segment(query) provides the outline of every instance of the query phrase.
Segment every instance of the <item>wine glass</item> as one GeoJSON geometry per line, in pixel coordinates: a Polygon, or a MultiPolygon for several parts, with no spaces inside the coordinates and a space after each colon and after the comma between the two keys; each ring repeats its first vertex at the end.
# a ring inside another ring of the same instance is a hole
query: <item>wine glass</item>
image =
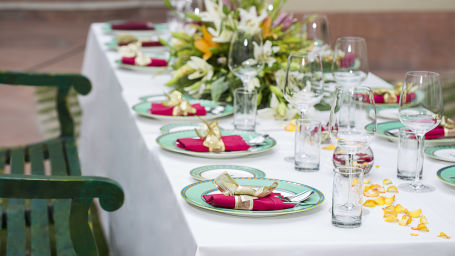
{"type": "Polygon", "coordinates": [[[262,44],[262,32],[259,30],[250,32],[239,30],[233,35],[230,46],[228,59],[228,65],[230,70],[239,78],[240,78],[244,86],[251,90],[255,88],[248,88],[247,84],[250,80],[250,79],[254,78],[263,67],[262,44]]]}
{"type": "MultiPolygon", "coordinates": [[[[294,52],[289,55],[288,59],[285,82],[283,93],[285,99],[299,111],[301,118],[303,118],[308,110],[314,105],[320,101],[323,95],[323,87],[324,83],[323,76],[323,71],[321,59],[319,55],[313,56],[307,53],[294,52]]],[[[294,157],[286,157],[285,161],[293,161],[294,157]]]]}
{"type": "Polygon", "coordinates": [[[362,82],[366,79],[369,71],[368,64],[367,49],[365,39],[360,37],[341,37],[337,39],[333,56],[332,68],[334,77],[338,85],[347,87],[360,86],[362,82]]]}
{"type": "Polygon", "coordinates": [[[328,20],[326,16],[318,14],[311,15],[305,15],[303,19],[303,40],[309,40],[313,41],[314,48],[320,48],[327,45],[330,49],[330,38],[328,20]]]}
{"type": "MultiPolygon", "coordinates": [[[[420,180],[420,173],[418,170],[422,170],[424,157],[423,153],[425,136],[426,133],[438,126],[441,121],[443,110],[443,106],[442,91],[440,81],[440,77],[438,73],[426,71],[411,71],[406,74],[405,82],[400,95],[399,112],[399,116],[401,123],[411,130],[415,132],[418,143],[417,167],[415,179],[410,183],[401,184],[399,188],[409,192],[429,192],[434,190],[434,187],[423,184],[420,180]],[[420,97],[408,97],[410,91],[414,91],[420,97]]],[[[413,159],[408,160],[413,162],[413,159]]]]}
{"type": "Polygon", "coordinates": [[[376,132],[376,110],[373,93],[371,89],[367,87],[360,87],[341,87],[337,88],[334,102],[331,109],[329,124],[329,129],[332,139],[337,140],[337,147],[339,147],[349,156],[346,160],[347,166],[354,167],[354,161],[357,153],[365,151],[369,146],[376,132]],[[367,125],[372,128],[367,130],[365,128],[367,125]]]}

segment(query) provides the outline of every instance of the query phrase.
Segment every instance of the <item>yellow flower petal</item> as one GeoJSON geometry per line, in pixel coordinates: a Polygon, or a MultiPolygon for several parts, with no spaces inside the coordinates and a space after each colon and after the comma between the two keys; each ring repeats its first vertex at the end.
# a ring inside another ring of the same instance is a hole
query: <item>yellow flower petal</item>
{"type": "Polygon", "coordinates": [[[385,204],[387,205],[391,205],[394,201],[395,199],[395,195],[392,195],[394,196],[387,198],[386,196],[385,200],[385,204]]]}
{"type": "Polygon", "coordinates": [[[377,165],[374,167],[378,168],[381,166],[377,165]]]}
{"type": "Polygon", "coordinates": [[[419,234],[415,233],[410,233],[411,236],[419,236],[419,234]]]}
{"type": "Polygon", "coordinates": [[[366,178],[368,179],[364,179],[363,184],[369,184],[371,179],[372,178],[366,178]]]}
{"type": "Polygon", "coordinates": [[[395,186],[389,186],[386,191],[386,192],[391,193],[398,193],[398,188],[395,186]]]}
{"type": "Polygon", "coordinates": [[[375,197],[379,196],[379,193],[374,191],[372,192],[367,191],[369,190],[365,191],[364,189],[364,193],[363,193],[365,197],[375,197]]]}
{"type": "Polygon", "coordinates": [[[322,147],[322,149],[327,150],[335,150],[336,146],[332,144],[329,144],[329,145],[322,147]]]}
{"type": "Polygon", "coordinates": [[[422,215],[420,218],[420,223],[423,224],[429,224],[429,223],[426,217],[422,215]]]}
{"type": "Polygon", "coordinates": [[[405,209],[401,204],[399,204],[395,206],[395,211],[398,213],[402,213],[405,209]]]}
{"type": "Polygon", "coordinates": [[[359,183],[359,179],[358,178],[354,178],[351,183],[351,186],[354,186],[358,184],[359,183]]]}
{"type": "Polygon", "coordinates": [[[291,119],[291,122],[285,126],[285,130],[288,131],[295,131],[295,127],[296,121],[294,118],[292,121],[291,119]]]}
{"type": "Polygon", "coordinates": [[[376,202],[373,200],[366,200],[364,204],[363,205],[363,206],[368,207],[374,207],[376,206],[376,202]]]}
{"type": "Polygon", "coordinates": [[[384,205],[385,203],[385,198],[382,196],[377,198],[373,201],[375,201],[377,205],[384,205]]]}
{"type": "Polygon", "coordinates": [[[443,232],[439,232],[441,233],[437,236],[440,237],[445,238],[448,239],[452,238],[443,232]]]}
{"type": "Polygon", "coordinates": [[[417,230],[427,232],[429,232],[429,230],[425,224],[418,224],[417,227],[411,227],[412,230],[417,230]]]}
{"type": "Polygon", "coordinates": [[[384,185],[388,185],[392,184],[392,181],[389,179],[384,179],[383,182],[384,185]]]}
{"type": "Polygon", "coordinates": [[[396,216],[392,215],[389,215],[385,216],[385,217],[384,221],[389,222],[398,222],[398,218],[397,220],[396,216]]]}
{"type": "Polygon", "coordinates": [[[412,222],[412,218],[408,217],[410,216],[404,215],[403,215],[401,220],[399,221],[399,225],[403,226],[407,226],[408,225],[412,222]]]}
{"type": "Polygon", "coordinates": [[[417,218],[420,217],[420,216],[422,212],[422,210],[420,209],[417,210],[409,212],[408,213],[409,216],[413,218],[417,218]]]}

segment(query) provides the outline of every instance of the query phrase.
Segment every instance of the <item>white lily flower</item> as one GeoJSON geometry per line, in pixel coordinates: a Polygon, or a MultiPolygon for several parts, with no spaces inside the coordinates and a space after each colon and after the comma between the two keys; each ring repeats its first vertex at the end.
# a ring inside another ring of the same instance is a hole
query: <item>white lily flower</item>
{"type": "Polygon", "coordinates": [[[205,0],[206,11],[199,13],[202,21],[207,22],[211,22],[214,24],[214,28],[210,27],[209,26],[208,30],[213,36],[213,41],[221,43],[230,42],[231,38],[232,38],[233,32],[227,29],[226,30],[226,25],[230,25],[230,26],[234,27],[234,23],[235,23],[233,19],[230,15],[226,15],[223,11],[223,1],[221,0],[216,1],[212,0],[205,0]]]}
{"type": "Polygon", "coordinates": [[[138,52],[136,57],[135,58],[135,64],[141,66],[146,66],[150,64],[151,62],[151,58],[144,54],[140,52],[138,52]]]}
{"type": "Polygon", "coordinates": [[[276,71],[274,75],[275,75],[276,86],[282,90],[284,89],[286,76],[286,72],[284,70],[280,69],[281,70],[276,71]]]}
{"type": "Polygon", "coordinates": [[[247,90],[251,92],[252,91],[256,88],[259,88],[260,86],[260,82],[258,78],[256,77],[254,77],[249,80],[245,86],[247,90]]]}
{"type": "Polygon", "coordinates": [[[188,78],[189,80],[197,79],[202,77],[202,80],[209,80],[212,78],[214,71],[213,72],[213,67],[203,59],[199,57],[193,56],[192,55],[191,59],[187,63],[187,65],[194,69],[194,72],[189,75],[188,78]]]}
{"type": "Polygon", "coordinates": [[[199,13],[199,16],[203,22],[212,22],[216,24],[220,23],[222,19],[224,19],[226,15],[224,14],[223,9],[223,1],[219,0],[218,3],[216,1],[212,0],[207,0],[203,1],[205,2],[206,11],[202,12],[199,13]]]}
{"type": "Polygon", "coordinates": [[[245,31],[250,32],[257,32],[260,30],[260,26],[263,21],[267,16],[267,13],[264,11],[258,16],[255,5],[254,7],[253,5],[248,11],[244,9],[240,8],[239,7],[240,17],[240,21],[238,25],[238,28],[245,31]]]}
{"type": "Polygon", "coordinates": [[[263,61],[265,63],[270,67],[276,62],[276,60],[273,56],[273,54],[280,50],[278,46],[272,47],[272,42],[268,40],[261,46],[263,47],[259,46],[256,42],[253,42],[254,46],[254,54],[256,59],[259,60],[263,61]]]}

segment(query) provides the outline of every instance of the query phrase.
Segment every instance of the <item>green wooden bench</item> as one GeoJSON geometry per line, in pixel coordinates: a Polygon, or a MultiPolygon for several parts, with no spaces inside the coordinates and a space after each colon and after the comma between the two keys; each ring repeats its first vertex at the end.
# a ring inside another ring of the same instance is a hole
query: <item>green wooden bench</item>
{"type": "Polygon", "coordinates": [[[89,93],[91,89],[90,81],[81,75],[75,74],[40,74],[0,71],[0,84],[15,85],[48,86],[57,87],[56,106],[61,133],[57,138],[47,140],[39,143],[9,148],[0,148],[0,193],[2,222],[0,236],[0,254],[13,256],[28,255],[108,255],[107,245],[101,229],[93,199],[97,197],[102,208],[107,211],[114,211],[122,206],[124,198],[123,191],[119,184],[109,178],[81,176],[81,172],[74,133],[74,127],[66,99],[69,91],[73,88],[80,94],[85,95],[89,93]]]}

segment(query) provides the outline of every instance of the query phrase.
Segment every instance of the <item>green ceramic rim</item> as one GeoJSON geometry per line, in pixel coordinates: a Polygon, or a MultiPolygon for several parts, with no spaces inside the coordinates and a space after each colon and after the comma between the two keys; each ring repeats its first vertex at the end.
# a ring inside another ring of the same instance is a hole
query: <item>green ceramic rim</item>
{"type": "MultiPolygon", "coordinates": [[[[255,147],[251,150],[243,151],[236,151],[215,153],[213,152],[196,152],[190,151],[176,147],[176,143],[177,139],[182,138],[189,138],[198,137],[194,130],[189,130],[187,131],[183,131],[164,134],[156,138],[156,142],[164,149],[173,152],[194,156],[206,158],[230,158],[247,156],[248,155],[261,153],[272,149],[276,144],[275,139],[269,137],[264,141],[268,143],[265,145],[255,147]]],[[[221,135],[239,135],[246,140],[249,140],[262,135],[254,132],[231,130],[223,130],[221,135]]]]}
{"type": "Polygon", "coordinates": [[[297,213],[310,210],[322,204],[325,199],[324,194],[320,191],[310,186],[295,182],[268,178],[234,178],[239,185],[246,186],[261,187],[259,186],[269,185],[273,182],[277,182],[279,187],[274,191],[284,191],[288,193],[295,194],[306,191],[312,190],[315,192],[310,196],[309,200],[312,204],[296,206],[292,208],[282,210],[270,211],[253,211],[233,209],[219,208],[212,206],[204,201],[202,196],[217,190],[213,184],[213,180],[207,180],[194,183],[184,187],[181,191],[181,196],[191,205],[204,209],[212,211],[235,215],[254,217],[259,217],[272,216],[297,213]]]}
{"type": "Polygon", "coordinates": [[[438,156],[435,153],[436,151],[446,149],[454,149],[455,151],[455,146],[453,145],[446,145],[444,146],[440,145],[438,146],[426,147],[424,150],[425,154],[430,157],[435,159],[450,162],[455,162],[455,157],[451,159],[446,158],[438,156]]]}
{"type": "MultiPolygon", "coordinates": [[[[160,118],[180,120],[198,120],[196,116],[172,116],[154,115],[149,112],[151,102],[152,103],[160,103],[161,101],[154,100],[145,102],[143,101],[137,104],[132,107],[135,112],[140,115],[151,118],[160,118]]],[[[224,109],[222,113],[216,115],[208,114],[201,117],[208,120],[212,119],[219,118],[233,114],[233,109],[232,105],[227,104],[224,109]]],[[[191,104],[199,103],[203,106],[212,108],[221,104],[213,101],[197,99],[188,99],[191,104]]]]}
{"type": "MultiPolygon", "coordinates": [[[[390,130],[397,129],[398,129],[405,126],[399,121],[389,121],[387,122],[378,123],[377,125],[377,129],[376,134],[377,136],[393,140],[397,140],[399,138],[398,137],[387,134],[386,132],[390,130]]],[[[424,141],[429,142],[436,143],[455,142],[455,138],[439,138],[437,139],[427,139],[424,141]]],[[[374,124],[368,124],[365,128],[366,130],[371,132],[374,126],[374,124]]]]}
{"type": "Polygon", "coordinates": [[[455,165],[451,165],[440,169],[437,171],[437,177],[443,182],[449,185],[454,186],[455,186],[455,165]],[[449,180],[452,179],[452,181],[449,180]],[[448,176],[449,175],[451,176],[448,176]]]}
{"type": "Polygon", "coordinates": [[[172,129],[180,127],[188,127],[187,131],[188,130],[192,130],[190,129],[201,127],[201,123],[191,122],[186,122],[184,123],[173,123],[162,126],[160,129],[161,134],[165,134],[169,133],[172,129]]]}
{"type": "Polygon", "coordinates": [[[197,180],[203,181],[204,180],[209,180],[209,179],[202,176],[203,173],[208,172],[212,170],[228,169],[232,170],[236,170],[243,171],[249,173],[253,175],[253,178],[261,178],[265,177],[265,173],[262,171],[258,169],[250,167],[245,166],[233,165],[205,165],[207,166],[203,166],[195,168],[190,171],[190,175],[197,180]]]}

